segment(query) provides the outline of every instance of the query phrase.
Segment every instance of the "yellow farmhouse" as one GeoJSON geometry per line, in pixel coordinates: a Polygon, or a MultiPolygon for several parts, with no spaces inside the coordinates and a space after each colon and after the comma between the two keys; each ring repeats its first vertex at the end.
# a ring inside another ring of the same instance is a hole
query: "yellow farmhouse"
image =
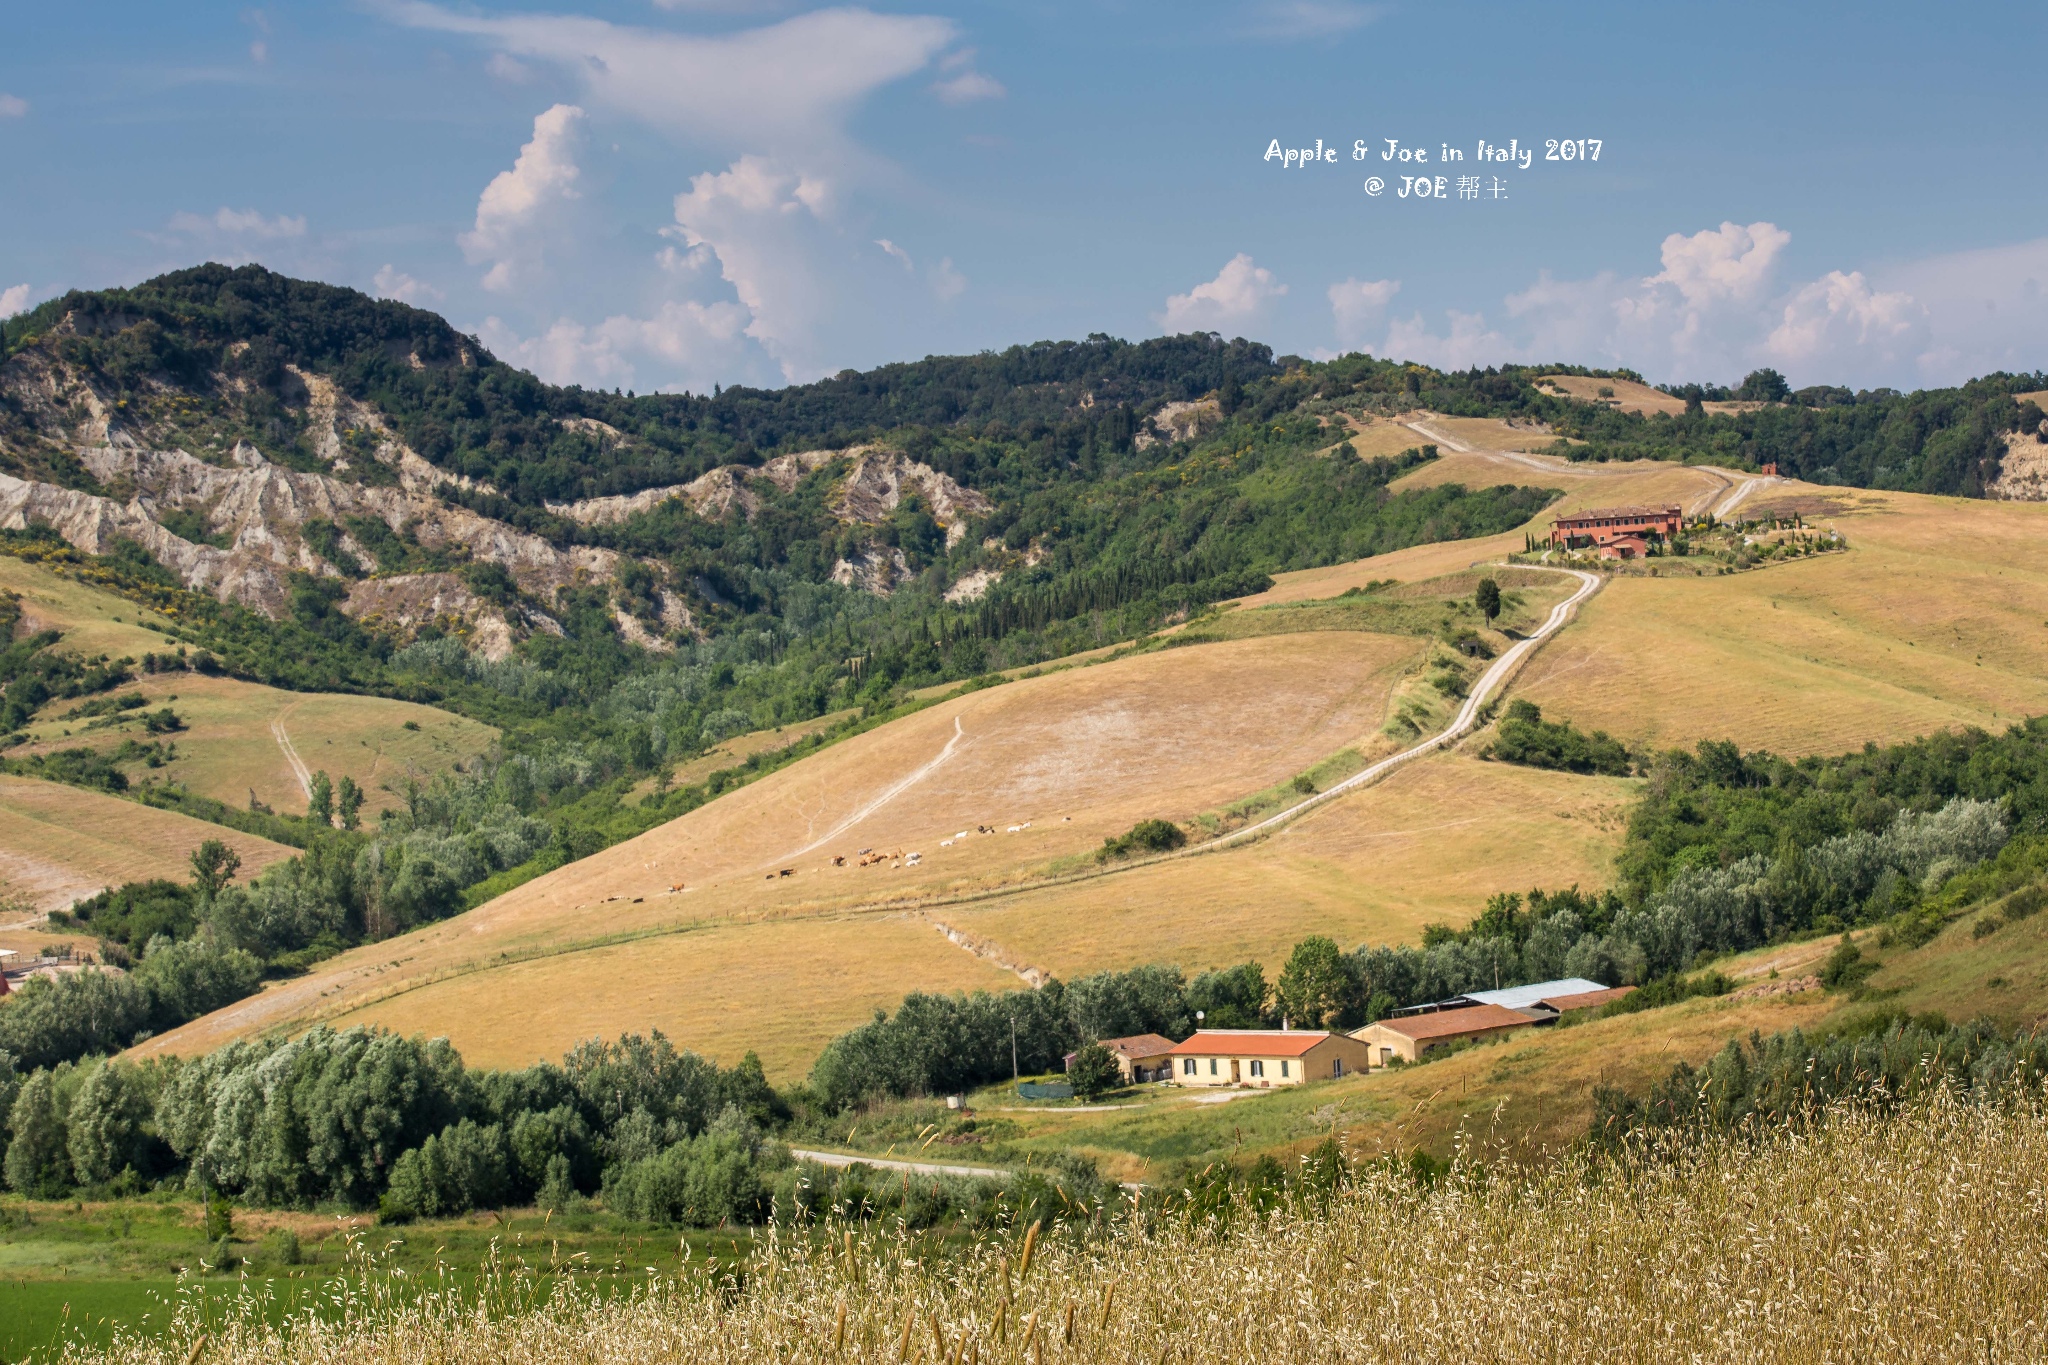
{"type": "Polygon", "coordinates": [[[1259,1088],[1294,1085],[1313,1080],[1328,1080],[1368,1069],[1370,1053],[1365,1045],[1342,1034],[1308,1030],[1201,1030],[1171,1050],[1172,1079],[1181,1085],[1213,1087],[1243,1086],[1259,1088]]]}

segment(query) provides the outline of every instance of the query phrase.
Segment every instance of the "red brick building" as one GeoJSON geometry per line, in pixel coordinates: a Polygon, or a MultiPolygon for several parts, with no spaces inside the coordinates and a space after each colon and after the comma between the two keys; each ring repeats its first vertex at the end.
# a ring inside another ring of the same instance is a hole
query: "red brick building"
{"type": "Polygon", "coordinates": [[[1572,548],[1587,545],[1599,546],[1624,537],[1671,537],[1683,529],[1683,508],[1678,505],[1628,506],[1590,509],[1554,519],[1550,543],[1553,547],[1572,548]]]}

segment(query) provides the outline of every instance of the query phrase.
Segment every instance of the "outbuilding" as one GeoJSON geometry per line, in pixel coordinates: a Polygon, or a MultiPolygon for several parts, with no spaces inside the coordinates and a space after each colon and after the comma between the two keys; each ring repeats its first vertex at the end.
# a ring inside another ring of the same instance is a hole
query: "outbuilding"
{"type": "Polygon", "coordinates": [[[1532,1026],[1537,1021],[1530,1014],[1498,1004],[1482,1003],[1385,1019],[1354,1031],[1349,1037],[1367,1047],[1371,1065],[1386,1066],[1398,1059],[1409,1062],[1419,1061],[1426,1053],[1462,1041],[1497,1037],[1513,1030],[1532,1026]]]}
{"type": "Polygon", "coordinates": [[[1213,1030],[1200,1030],[1170,1051],[1174,1081],[1185,1086],[1264,1088],[1295,1085],[1314,1080],[1329,1080],[1369,1069],[1370,1054],[1364,1046],[1346,1034],[1312,1030],[1213,1030]]]}
{"type": "MultiPolygon", "coordinates": [[[[1172,1079],[1173,1066],[1169,1055],[1175,1046],[1172,1040],[1156,1033],[1149,1033],[1121,1038],[1100,1040],[1101,1045],[1115,1058],[1123,1081],[1127,1084],[1137,1084],[1172,1079]]],[[[1064,1058],[1064,1068],[1070,1071],[1077,1053],[1067,1053],[1064,1058]]]]}

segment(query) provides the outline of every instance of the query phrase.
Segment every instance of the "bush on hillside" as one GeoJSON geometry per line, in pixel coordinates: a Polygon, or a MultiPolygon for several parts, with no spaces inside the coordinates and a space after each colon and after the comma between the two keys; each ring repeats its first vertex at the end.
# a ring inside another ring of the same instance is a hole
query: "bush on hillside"
{"type": "Polygon", "coordinates": [[[1100,861],[1143,854],[1168,852],[1186,846],[1187,834],[1178,826],[1163,819],[1148,819],[1139,822],[1123,835],[1107,837],[1098,855],[1100,861]]]}

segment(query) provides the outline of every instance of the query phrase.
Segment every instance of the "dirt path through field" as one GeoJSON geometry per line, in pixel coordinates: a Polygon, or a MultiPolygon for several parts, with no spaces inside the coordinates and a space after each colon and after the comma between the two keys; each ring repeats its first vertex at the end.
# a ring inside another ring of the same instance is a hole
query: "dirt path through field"
{"type": "Polygon", "coordinates": [[[955,716],[954,732],[936,756],[845,817],[824,834],[802,847],[778,859],[759,865],[765,867],[791,862],[821,847],[879,810],[905,791],[924,780],[952,757],[965,736],[961,717],[955,716]]]}
{"type": "Polygon", "coordinates": [[[270,730],[292,771],[306,799],[311,800],[311,772],[294,747],[285,726],[285,720],[296,707],[295,703],[270,722],[270,730]]]}

